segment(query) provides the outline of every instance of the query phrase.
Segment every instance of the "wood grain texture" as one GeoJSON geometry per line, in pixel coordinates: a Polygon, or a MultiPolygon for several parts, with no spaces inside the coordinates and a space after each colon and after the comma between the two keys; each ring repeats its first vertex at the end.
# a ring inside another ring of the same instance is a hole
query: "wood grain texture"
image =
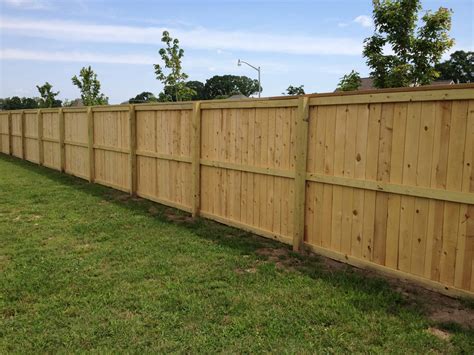
{"type": "Polygon", "coordinates": [[[242,101],[217,101],[185,103],[14,111],[0,113],[0,152],[18,157],[92,181],[177,208],[293,245],[297,251],[303,244],[318,252],[360,267],[370,267],[404,277],[453,295],[474,295],[474,96],[472,87],[462,86],[453,88],[392,90],[369,93],[338,94],[242,101]]]}

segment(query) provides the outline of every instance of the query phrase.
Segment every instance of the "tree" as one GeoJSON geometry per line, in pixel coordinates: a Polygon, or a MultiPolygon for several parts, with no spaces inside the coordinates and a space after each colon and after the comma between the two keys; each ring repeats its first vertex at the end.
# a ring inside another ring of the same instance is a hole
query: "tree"
{"type": "Polygon", "coordinates": [[[297,86],[293,86],[291,85],[286,89],[286,93],[282,93],[282,95],[304,95],[305,93],[304,89],[304,85],[297,86]]]}
{"type": "Polygon", "coordinates": [[[73,84],[78,87],[81,93],[81,97],[82,101],[85,106],[100,105],[108,105],[108,98],[104,94],[99,91],[101,86],[100,82],[97,78],[97,76],[91,68],[91,66],[88,67],[83,67],[81,70],[79,75],[80,79],[75,75],[72,79],[73,84]]]}
{"type": "Polygon", "coordinates": [[[39,103],[40,99],[36,98],[27,98],[25,97],[21,98],[17,96],[13,96],[15,97],[8,97],[1,100],[1,110],[5,110],[28,109],[35,109],[39,107],[39,103]]]}
{"type": "Polygon", "coordinates": [[[258,80],[251,79],[245,76],[225,75],[222,76],[216,75],[206,81],[206,83],[204,86],[204,94],[207,99],[226,98],[232,95],[237,94],[241,94],[246,96],[250,96],[258,93],[259,89],[259,85],[258,80]]]}
{"type": "Polygon", "coordinates": [[[469,52],[463,51],[456,51],[450,55],[450,59],[436,65],[435,68],[440,74],[440,79],[451,80],[455,81],[457,83],[461,83],[474,82],[474,52],[470,51],[469,52]]]}
{"type": "Polygon", "coordinates": [[[188,77],[188,75],[182,71],[182,64],[181,60],[184,55],[184,50],[179,47],[179,40],[171,37],[168,31],[164,31],[162,35],[161,41],[166,44],[166,47],[159,50],[159,53],[164,63],[164,67],[158,64],[154,64],[156,78],[162,82],[164,87],[163,91],[159,96],[160,101],[181,101],[190,100],[195,93],[194,90],[185,85],[185,81],[188,77]],[[169,70],[168,74],[165,73],[164,68],[165,68],[169,70]],[[166,92],[165,88],[168,88],[168,92],[166,92]]]}
{"type": "Polygon", "coordinates": [[[194,100],[204,100],[205,98],[205,84],[199,81],[187,81],[185,85],[189,88],[193,90],[195,93],[192,97],[191,99],[194,100]]]}
{"type": "Polygon", "coordinates": [[[44,85],[40,86],[36,86],[39,92],[41,97],[40,102],[40,107],[45,108],[57,107],[61,107],[62,102],[61,100],[57,100],[56,97],[59,93],[59,91],[57,92],[53,92],[52,89],[52,85],[47,82],[44,85]]]}
{"type": "Polygon", "coordinates": [[[133,97],[135,98],[130,98],[129,101],[130,104],[140,103],[157,102],[158,100],[154,94],[150,92],[143,92],[133,97]]]}
{"type": "Polygon", "coordinates": [[[453,46],[454,42],[450,37],[448,33],[451,27],[451,10],[441,7],[435,12],[427,11],[422,18],[422,25],[417,27],[418,19],[418,14],[421,9],[420,0],[373,0],[374,9],[373,14],[375,29],[373,36],[365,39],[363,53],[368,65],[372,70],[371,75],[374,79],[374,85],[378,88],[414,86],[429,84],[439,76],[434,67],[440,60],[444,52],[453,46]],[[384,54],[384,50],[388,46],[394,54],[384,54]]]}
{"type": "Polygon", "coordinates": [[[353,91],[358,89],[361,85],[361,79],[359,73],[353,70],[348,74],[344,75],[340,80],[339,84],[338,85],[338,90],[343,91],[353,91]]]}

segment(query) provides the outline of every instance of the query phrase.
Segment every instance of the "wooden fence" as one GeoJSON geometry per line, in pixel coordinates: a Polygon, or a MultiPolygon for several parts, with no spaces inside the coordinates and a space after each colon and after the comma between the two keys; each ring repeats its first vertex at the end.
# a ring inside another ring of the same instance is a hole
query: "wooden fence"
{"type": "Polygon", "coordinates": [[[360,267],[370,267],[389,274],[414,280],[428,287],[453,295],[474,295],[474,85],[458,85],[449,87],[377,91],[345,94],[328,94],[258,100],[193,102],[31,110],[0,112],[0,140],[1,152],[171,206],[293,245],[295,249],[305,246],[320,254],[360,267]]]}

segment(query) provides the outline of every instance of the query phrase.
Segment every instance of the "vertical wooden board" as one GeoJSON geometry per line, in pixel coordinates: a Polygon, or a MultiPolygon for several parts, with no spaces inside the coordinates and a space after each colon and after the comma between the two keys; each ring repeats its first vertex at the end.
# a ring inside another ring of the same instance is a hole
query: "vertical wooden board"
{"type": "MultiPolygon", "coordinates": [[[[223,111],[217,108],[214,112],[214,121],[215,135],[214,137],[216,142],[215,145],[215,159],[218,161],[223,161],[225,157],[225,122],[223,118],[223,111]]],[[[225,193],[223,189],[223,183],[226,177],[222,175],[223,169],[218,168],[215,173],[214,190],[213,194],[214,200],[214,214],[218,216],[223,216],[225,212],[224,208],[226,200],[225,199],[225,193]]]]}
{"type": "MultiPolygon", "coordinates": [[[[390,164],[390,177],[389,182],[397,184],[402,184],[403,167],[405,147],[405,142],[407,115],[408,104],[404,103],[397,103],[394,107],[393,127],[391,151],[390,164]]],[[[386,254],[385,265],[394,269],[398,269],[398,262],[400,223],[401,195],[389,194],[387,204],[387,225],[386,248],[386,254]]]]}
{"type": "Polygon", "coordinates": [[[157,197],[156,190],[156,159],[148,157],[137,156],[137,196],[148,196],[157,197]]]}
{"type": "Polygon", "coordinates": [[[53,113],[49,112],[51,113],[43,113],[43,137],[49,139],[59,139],[59,114],[57,113],[53,113]]]}
{"type": "MultiPolygon", "coordinates": [[[[379,146],[377,176],[378,181],[388,182],[390,180],[392,140],[394,108],[394,103],[382,104],[380,123],[379,146]]],[[[376,207],[373,248],[373,256],[372,260],[376,263],[381,265],[385,265],[388,209],[388,201],[389,195],[385,193],[376,193],[376,207]]]]}
{"type": "MultiPolygon", "coordinates": [[[[240,140],[241,156],[240,160],[243,165],[248,165],[249,138],[249,109],[242,109],[239,111],[240,127],[240,140]]],[[[241,172],[241,188],[240,211],[240,219],[243,223],[248,224],[247,219],[248,214],[249,202],[248,179],[249,174],[245,172],[241,172]]]]}
{"type": "MultiPolygon", "coordinates": [[[[224,111],[224,119],[226,122],[225,143],[226,149],[225,159],[229,162],[236,163],[236,145],[235,143],[236,131],[235,127],[236,123],[236,109],[228,109],[224,111]]],[[[238,201],[236,201],[236,171],[226,169],[225,171],[227,180],[226,189],[226,194],[227,198],[226,203],[226,209],[227,217],[235,221],[236,217],[234,213],[235,206],[238,201]]],[[[240,207],[240,201],[239,204],[240,207]]]]}
{"type": "MultiPolygon", "coordinates": [[[[265,176],[266,183],[267,203],[265,215],[265,226],[268,230],[273,232],[277,234],[279,233],[279,222],[277,229],[274,225],[273,215],[273,211],[275,208],[275,200],[276,198],[274,189],[275,179],[273,176],[265,176]]],[[[267,166],[275,168],[278,166],[275,162],[275,143],[276,121],[276,109],[271,107],[268,111],[268,129],[266,133],[268,135],[267,152],[267,166]]],[[[304,213],[304,210],[301,212],[304,213]]]]}
{"type": "Polygon", "coordinates": [[[152,111],[137,111],[136,114],[137,151],[141,151],[156,152],[156,143],[157,139],[156,132],[157,132],[156,125],[156,118],[155,120],[156,113],[152,111]]]}
{"type": "MultiPolygon", "coordinates": [[[[423,102],[421,113],[419,145],[416,184],[419,186],[429,187],[431,183],[431,170],[433,155],[433,150],[435,126],[435,115],[436,105],[432,102],[423,102]]],[[[412,246],[411,265],[411,273],[422,276],[424,276],[426,248],[428,233],[429,200],[422,198],[415,198],[415,209],[412,246]]]]}
{"type": "MultiPolygon", "coordinates": [[[[348,105],[346,109],[347,115],[345,138],[343,175],[348,178],[353,178],[355,173],[356,151],[357,114],[358,113],[358,109],[357,105],[348,105]]],[[[343,199],[341,235],[341,251],[345,254],[351,254],[352,222],[354,216],[353,201],[353,188],[343,188],[342,192],[343,199]]]]}
{"type": "Polygon", "coordinates": [[[38,120],[37,113],[24,113],[24,139],[23,146],[25,150],[24,153],[24,159],[35,163],[39,163],[39,153],[37,137],[38,137],[38,120]]]}
{"type": "MultiPolygon", "coordinates": [[[[455,271],[455,286],[464,289],[469,290],[471,277],[471,265],[474,259],[474,205],[461,205],[460,209],[458,238],[456,250],[455,271]]],[[[464,163],[461,190],[467,193],[474,193],[474,104],[474,100],[470,100],[467,113],[466,134],[464,152],[464,163]]]]}
{"type": "Polygon", "coordinates": [[[43,142],[44,148],[44,165],[48,167],[60,170],[60,162],[59,147],[59,143],[49,142],[45,141],[43,142]]]}
{"type": "MultiPolygon", "coordinates": [[[[262,109],[257,109],[257,116],[259,116],[260,128],[260,146],[258,152],[260,156],[259,160],[259,166],[268,167],[268,145],[269,137],[268,133],[269,121],[269,109],[265,108],[260,108],[262,109]]],[[[258,200],[259,217],[258,222],[258,227],[268,230],[268,225],[267,200],[269,193],[267,183],[267,176],[261,175],[257,175],[254,177],[258,179],[258,183],[259,189],[257,190],[259,195],[258,200]]]]}
{"type": "MultiPolygon", "coordinates": [[[[324,164],[324,174],[329,175],[334,175],[334,162],[335,142],[336,120],[336,116],[337,110],[335,106],[324,107],[326,116],[325,137],[324,164]]],[[[332,237],[332,217],[333,195],[333,186],[331,185],[325,184],[323,188],[323,204],[324,206],[322,219],[325,220],[321,230],[322,238],[322,246],[330,249],[332,237]]]]}
{"type": "MultiPolygon", "coordinates": [[[[289,170],[291,158],[290,154],[291,134],[291,119],[292,113],[291,109],[285,108],[282,114],[282,124],[283,128],[282,135],[282,152],[281,159],[280,168],[284,170],[289,170]]],[[[293,179],[282,179],[281,182],[281,215],[280,230],[282,235],[287,236],[291,236],[289,228],[290,208],[290,199],[289,195],[290,193],[289,186],[293,183],[293,179]]]]}
{"type": "MultiPolygon", "coordinates": [[[[320,235],[316,229],[318,225],[316,221],[317,204],[321,202],[317,198],[317,184],[307,181],[306,186],[305,219],[305,242],[315,245],[321,245],[316,240],[320,235]]],[[[315,169],[318,145],[317,132],[317,127],[326,122],[318,114],[318,106],[314,106],[309,108],[308,139],[307,168],[307,172],[313,172],[315,169]]]]}
{"type": "MultiPolygon", "coordinates": [[[[235,130],[235,135],[232,137],[235,141],[235,163],[242,164],[242,157],[244,148],[243,145],[244,138],[243,137],[242,117],[242,113],[240,109],[235,109],[235,124],[233,129],[235,130]]],[[[242,189],[242,172],[236,170],[235,175],[235,180],[234,191],[233,195],[238,197],[234,197],[233,214],[238,221],[242,222],[241,202],[243,198],[242,189]]]]}
{"type": "MultiPolygon", "coordinates": [[[[370,110],[368,105],[357,105],[357,125],[355,129],[356,133],[355,152],[354,175],[355,179],[365,179],[365,173],[367,160],[368,123],[370,110]]],[[[351,247],[350,254],[358,258],[362,258],[362,243],[363,227],[364,205],[364,190],[360,189],[354,189],[353,191],[352,210],[351,247]]]]}
{"type": "MultiPolygon", "coordinates": [[[[278,169],[281,169],[282,165],[283,151],[283,127],[285,108],[279,108],[275,109],[274,126],[275,126],[274,137],[274,161],[273,166],[278,169]]],[[[271,213],[272,213],[272,231],[276,234],[281,235],[281,215],[283,198],[282,193],[282,179],[274,176],[273,181],[273,205],[271,213]]]]}
{"type": "MultiPolygon", "coordinates": [[[[369,109],[368,136],[367,147],[366,179],[371,180],[377,180],[377,174],[380,130],[380,121],[382,105],[380,104],[370,104],[369,109]]],[[[364,211],[363,224],[362,247],[362,258],[372,260],[373,252],[373,246],[375,222],[376,193],[373,191],[365,191],[364,196],[364,211]]]]}
{"type": "MultiPolygon", "coordinates": [[[[255,145],[254,154],[254,166],[262,166],[262,158],[261,154],[262,148],[262,137],[263,133],[262,124],[262,115],[260,109],[255,109],[254,122],[254,147],[255,145]]],[[[259,227],[260,225],[260,176],[256,174],[252,174],[253,176],[253,221],[252,225],[259,227]]]]}
{"type": "Polygon", "coordinates": [[[201,166],[201,172],[200,187],[202,199],[201,202],[200,210],[208,213],[212,213],[212,202],[210,198],[212,191],[211,178],[212,180],[212,172],[211,172],[213,168],[205,166],[201,166]]]}
{"type": "MultiPolygon", "coordinates": [[[[452,108],[447,173],[447,181],[446,185],[447,189],[457,191],[462,190],[463,177],[462,172],[464,168],[464,153],[467,125],[468,111],[469,101],[454,101],[452,108]]],[[[459,231],[460,204],[446,202],[445,205],[443,229],[443,243],[440,264],[440,281],[445,284],[450,285],[454,284],[456,254],[456,250],[459,231]]]]}
{"type": "Polygon", "coordinates": [[[302,97],[298,99],[298,111],[295,119],[296,139],[295,152],[296,156],[295,165],[294,196],[293,215],[293,229],[294,233],[293,238],[293,251],[300,251],[305,240],[305,193],[307,188],[306,184],[307,164],[308,137],[309,106],[307,97],[302,97]]]}
{"type": "MultiPolygon", "coordinates": [[[[344,176],[344,161],[345,137],[346,132],[347,110],[348,110],[346,105],[338,105],[336,111],[335,141],[334,160],[334,176],[344,176]]],[[[331,248],[336,251],[341,251],[342,226],[342,218],[344,201],[343,200],[343,192],[344,188],[340,186],[333,186],[332,212],[331,243],[331,248]]]]}
{"type": "Polygon", "coordinates": [[[72,175],[87,179],[89,171],[88,160],[88,149],[83,147],[72,146],[67,144],[65,146],[65,154],[66,158],[65,165],[65,172],[72,175]]]}
{"type": "Polygon", "coordinates": [[[210,139],[212,134],[210,130],[212,126],[212,118],[209,110],[201,109],[201,146],[200,151],[201,155],[201,159],[205,159],[209,160],[211,159],[210,155],[212,151],[210,146],[211,142],[210,139]]]}
{"type": "Polygon", "coordinates": [[[64,112],[65,134],[65,141],[87,144],[88,142],[88,136],[87,113],[85,112],[64,112]]]}
{"type": "MultiPolygon", "coordinates": [[[[213,110],[205,110],[201,109],[201,116],[202,126],[201,131],[202,135],[201,139],[202,143],[201,148],[201,158],[210,160],[215,159],[214,154],[214,135],[213,110]]],[[[209,213],[213,213],[213,196],[212,192],[213,172],[210,168],[201,166],[201,194],[202,198],[201,205],[201,210],[205,211],[209,213]]]]}
{"type": "MultiPolygon", "coordinates": [[[[435,188],[446,189],[446,180],[448,156],[451,118],[452,102],[436,102],[435,125],[433,153],[433,162],[431,168],[431,186],[435,188]]],[[[425,277],[429,278],[435,281],[439,281],[439,265],[442,253],[444,202],[431,200],[429,204],[428,225],[428,234],[425,261],[425,277]]]]}
{"type": "Polygon", "coordinates": [[[34,137],[35,139],[38,135],[38,131],[37,129],[38,127],[37,118],[37,114],[36,112],[34,113],[25,113],[25,127],[24,125],[25,131],[25,136],[34,137]]]}
{"type": "MultiPolygon", "coordinates": [[[[316,111],[317,118],[316,122],[315,147],[315,155],[310,172],[311,171],[320,174],[324,174],[324,166],[325,146],[326,142],[325,139],[326,127],[328,119],[327,109],[325,113],[322,107],[318,107],[316,111]]],[[[324,204],[324,184],[316,184],[314,195],[315,195],[314,200],[315,217],[312,222],[313,224],[314,235],[309,242],[322,247],[323,231],[323,226],[326,222],[323,218],[323,212],[326,207],[324,204]]],[[[313,118],[310,110],[310,123],[313,118]]]]}
{"type": "Polygon", "coordinates": [[[29,161],[35,163],[39,163],[39,157],[38,140],[36,139],[25,138],[24,141],[25,156],[24,158],[29,161]]]}
{"type": "MultiPolygon", "coordinates": [[[[405,142],[404,163],[402,181],[403,184],[412,186],[416,185],[416,178],[418,158],[420,128],[421,116],[421,103],[417,102],[408,104],[405,142]]],[[[411,268],[411,262],[414,218],[415,212],[415,198],[410,196],[402,196],[401,200],[400,221],[399,254],[399,269],[406,272],[410,272],[411,268]]]]}

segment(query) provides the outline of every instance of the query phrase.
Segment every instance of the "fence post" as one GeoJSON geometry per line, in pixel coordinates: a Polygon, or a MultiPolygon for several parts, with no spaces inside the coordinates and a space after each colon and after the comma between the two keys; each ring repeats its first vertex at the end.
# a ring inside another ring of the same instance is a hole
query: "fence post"
{"type": "Polygon", "coordinates": [[[193,106],[192,119],[191,155],[192,163],[192,213],[193,219],[199,215],[200,205],[200,159],[201,137],[201,111],[200,102],[194,102],[193,106]]]}
{"type": "Polygon", "coordinates": [[[8,114],[8,154],[11,155],[13,154],[12,143],[13,138],[12,137],[12,115],[10,111],[8,114]]]}
{"type": "Polygon", "coordinates": [[[304,240],[305,224],[305,208],[306,176],[308,132],[309,108],[307,97],[300,97],[298,100],[298,113],[296,123],[296,137],[295,186],[294,215],[294,222],[293,251],[300,251],[304,240]]]}
{"type": "Polygon", "coordinates": [[[43,135],[43,117],[41,109],[38,109],[37,116],[37,127],[38,147],[38,163],[41,167],[42,166],[44,162],[43,135]]]}
{"type": "Polygon", "coordinates": [[[64,113],[62,108],[59,108],[58,114],[59,126],[59,143],[60,165],[60,171],[63,172],[65,171],[65,130],[64,113]]]}
{"type": "Polygon", "coordinates": [[[21,157],[24,161],[25,157],[25,117],[25,113],[23,109],[21,112],[20,124],[21,132],[21,157]]]}
{"type": "Polygon", "coordinates": [[[136,137],[136,114],[135,107],[132,103],[129,106],[129,142],[130,148],[129,159],[130,181],[130,195],[135,196],[137,189],[137,177],[136,154],[136,150],[137,146],[136,137]]]}
{"type": "Polygon", "coordinates": [[[95,176],[95,167],[94,146],[93,148],[94,140],[94,128],[93,113],[92,108],[90,105],[87,109],[87,113],[88,133],[88,140],[89,162],[89,182],[94,182],[95,176]]]}

